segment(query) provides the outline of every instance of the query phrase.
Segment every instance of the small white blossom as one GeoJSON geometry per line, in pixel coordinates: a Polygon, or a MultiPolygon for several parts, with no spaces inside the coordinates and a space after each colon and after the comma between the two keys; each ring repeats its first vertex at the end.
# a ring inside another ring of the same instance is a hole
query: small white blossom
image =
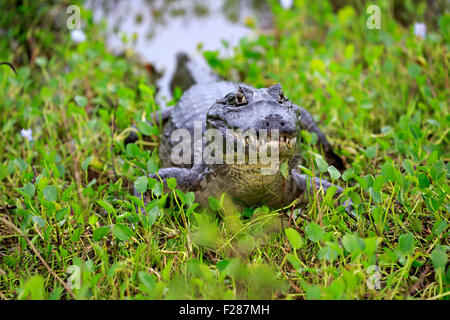
{"type": "Polygon", "coordinates": [[[29,141],[31,141],[33,139],[32,134],[32,130],[30,129],[22,129],[20,133],[21,133],[22,137],[28,140],[29,141]]]}
{"type": "Polygon", "coordinates": [[[422,39],[425,39],[426,35],[426,24],[424,23],[420,23],[416,22],[414,25],[414,32],[415,36],[416,36],[422,39]]]}
{"type": "Polygon", "coordinates": [[[280,2],[281,6],[285,9],[287,9],[291,8],[293,4],[293,0],[280,0],[280,2]]]}
{"type": "Polygon", "coordinates": [[[80,43],[86,41],[86,36],[84,32],[82,30],[78,29],[75,29],[71,31],[71,39],[76,43],[80,43]]]}

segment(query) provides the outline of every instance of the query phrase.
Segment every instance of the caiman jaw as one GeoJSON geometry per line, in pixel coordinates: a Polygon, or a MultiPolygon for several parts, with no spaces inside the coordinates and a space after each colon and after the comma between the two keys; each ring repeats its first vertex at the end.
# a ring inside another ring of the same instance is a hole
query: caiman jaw
{"type": "Polygon", "coordinates": [[[245,146],[248,147],[252,145],[256,145],[257,148],[264,146],[267,144],[269,146],[274,147],[278,146],[280,150],[286,148],[291,149],[295,144],[297,140],[297,137],[289,137],[286,135],[281,135],[277,141],[272,140],[270,136],[268,136],[265,140],[264,138],[258,139],[253,136],[249,136],[245,137],[245,146]]]}
{"type": "Polygon", "coordinates": [[[234,132],[233,134],[235,138],[237,143],[243,143],[246,149],[251,148],[255,148],[258,150],[263,147],[267,147],[271,149],[278,147],[278,150],[282,153],[293,148],[296,144],[297,140],[297,136],[293,136],[290,134],[280,134],[278,140],[276,141],[269,135],[265,138],[252,135],[245,136],[245,140],[239,133],[234,132]]]}

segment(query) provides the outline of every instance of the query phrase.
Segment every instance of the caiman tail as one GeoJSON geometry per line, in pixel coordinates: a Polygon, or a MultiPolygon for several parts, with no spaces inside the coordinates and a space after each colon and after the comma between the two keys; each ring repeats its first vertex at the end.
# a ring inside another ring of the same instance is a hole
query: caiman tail
{"type": "Polygon", "coordinates": [[[202,65],[197,61],[191,59],[187,54],[183,52],[179,52],[176,57],[177,60],[175,72],[170,82],[170,89],[173,95],[176,87],[178,87],[183,91],[181,92],[186,92],[189,88],[195,84],[204,84],[223,80],[216,74],[206,65],[202,65]]]}

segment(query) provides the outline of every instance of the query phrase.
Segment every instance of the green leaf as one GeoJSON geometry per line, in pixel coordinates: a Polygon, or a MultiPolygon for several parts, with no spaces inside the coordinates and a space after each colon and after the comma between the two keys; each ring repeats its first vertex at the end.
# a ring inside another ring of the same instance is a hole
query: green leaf
{"type": "Polygon", "coordinates": [[[144,193],[147,191],[148,183],[148,179],[146,176],[142,176],[138,178],[137,178],[134,184],[134,188],[140,193],[144,193]]]}
{"type": "Polygon", "coordinates": [[[411,224],[412,228],[415,232],[420,233],[422,232],[423,226],[421,219],[417,218],[413,220],[411,224]]]}
{"type": "Polygon", "coordinates": [[[400,236],[398,244],[397,249],[400,253],[404,255],[408,255],[413,252],[413,251],[415,247],[415,240],[411,232],[400,236]]]}
{"type": "Polygon", "coordinates": [[[298,167],[306,174],[310,177],[314,177],[314,176],[313,172],[309,169],[303,166],[299,165],[298,167]]]}
{"type": "Polygon", "coordinates": [[[427,163],[429,166],[434,164],[439,158],[439,154],[437,150],[434,150],[431,154],[427,160],[427,163]]]}
{"type": "Polygon", "coordinates": [[[375,191],[373,187],[370,187],[369,190],[369,192],[372,198],[376,203],[380,203],[382,200],[381,193],[376,191],[375,191]]]}
{"type": "Polygon", "coordinates": [[[370,159],[372,159],[375,155],[377,151],[377,145],[373,145],[373,146],[368,147],[365,151],[366,156],[370,159]]]}
{"type": "Polygon", "coordinates": [[[32,221],[37,224],[40,228],[44,228],[46,223],[44,219],[42,217],[38,216],[32,216],[32,221]]]}
{"type": "Polygon", "coordinates": [[[324,232],[320,226],[314,222],[310,222],[306,227],[305,230],[307,235],[310,240],[314,242],[318,242],[322,240],[324,236],[324,232]]]}
{"type": "Polygon", "coordinates": [[[41,300],[45,299],[44,277],[40,276],[41,275],[36,275],[29,278],[21,289],[18,298],[20,300],[28,299],[31,300],[41,300]]]}
{"type": "Polygon", "coordinates": [[[130,157],[137,158],[139,157],[140,153],[141,153],[139,148],[136,144],[132,143],[128,143],[126,147],[127,153],[130,157]]]}
{"type": "Polygon", "coordinates": [[[75,98],[75,101],[78,106],[83,108],[87,106],[88,101],[86,97],[77,95],[75,98]]]}
{"type": "Polygon", "coordinates": [[[183,192],[181,190],[177,189],[176,188],[175,192],[181,204],[182,205],[186,204],[185,200],[185,196],[183,192]]]}
{"type": "Polygon", "coordinates": [[[130,239],[133,234],[132,230],[130,229],[126,226],[122,224],[115,224],[113,228],[113,234],[118,240],[122,241],[126,241],[130,240],[130,239]]]}
{"type": "Polygon", "coordinates": [[[35,192],[35,188],[33,184],[31,183],[27,183],[22,189],[22,191],[29,197],[27,198],[32,198],[34,196],[35,192]]]}
{"type": "Polygon", "coordinates": [[[387,162],[385,163],[384,163],[381,169],[381,174],[386,180],[390,181],[394,181],[395,177],[394,171],[395,169],[392,165],[391,163],[387,162]]]}
{"type": "Polygon", "coordinates": [[[81,166],[82,170],[85,170],[83,171],[87,170],[87,169],[89,165],[89,164],[93,158],[93,156],[89,156],[88,158],[84,160],[81,166]]]}
{"type": "Polygon", "coordinates": [[[367,190],[368,186],[368,183],[366,179],[362,178],[357,175],[354,175],[354,179],[357,180],[360,185],[362,189],[367,190]]]}
{"type": "Polygon", "coordinates": [[[342,179],[346,182],[347,182],[353,177],[354,173],[354,168],[353,168],[346,170],[342,175],[342,179]]]}
{"type": "Polygon", "coordinates": [[[413,78],[417,78],[421,73],[421,69],[419,65],[414,63],[410,63],[408,66],[408,71],[411,77],[413,78]]]}
{"type": "Polygon", "coordinates": [[[414,175],[414,170],[413,165],[411,161],[407,159],[404,159],[402,163],[402,165],[406,172],[407,172],[411,175],[414,175]]]}
{"type": "Polygon", "coordinates": [[[289,253],[289,254],[286,255],[286,257],[289,262],[293,267],[293,268],[297,270],[300,269],[301,265],[301,263],[299,259],[294,255],[289,253]]]}
{"type": "Polygon", "coordinates": [[[321,294],[321,289],[320,287],[316,285],[312,285],[312,286],[307,287],[306,292],[306,299],[309,300],[317,300],[321,299],[322,293],[321,294]]]}
{"type": "Polygon", "coordinates": [[[359,205],[362,201],[360,195],[354,191],[352,191],[354,190],[350,191],[348,195],[349,195],[350,198],[355,205],[359,205]]]}
{"type": "Polygon", "coordinates": [[[153,276],[143,271],[140,271],[138,275],[139,275],[140,282],[142,283],[147,290],[148,293],[152,292],[154,289],[156,285],[156,281],[153,276]]]}
{"type": "Polygon", "coordinates": [[[215,211],[218,211],[220,209],[220,205],[218,199],[212,196],[209,196],[208,198],[208,202],[211,209],[215,211]]]}
{"type": "Polygon", "coordinates": [[[0,164],[0,182],[5,179],[8,174],[7,170],[7,166],[1,163],[0,164]]]}
{"type": "Polygon", "coordinates": [[[422,133],[420,127],[417,125],[413,123],[408,123],[408,126],[413,136],[416,140],[418,140],[422,137],[422,133]]]}
{"type": "Polygon", "coordinates": [[[332,185],[327,189],[324,200],[328,207],[329,206],[330,208],[334,207],[334,203],[333,198],[337,190],[337,186],[332,185]]]}
{"type": "Polygon", "coordinates": [[[153,158],[150,158],[147,163],[147,169],[150,174],[156,174],[158,172],[159,168],[156,162],[153,158]]]}
{"type": "Polygon", "coordinates": [[[155,136],[159,135],[159,132],[158,127],[151,125],[148,123],[143,121],[139,121],[137,124],[137,127],[142,134],[146,136],[157,135],[155,136]]]}
{"type": "Polygon", "coordinates": [[[78,242],[83,231],[83,229],[82,228],[78,228],[76,229],[72,232],[71,239],[72,242],[78,242]]]}
{"type": "Polygon", "coordinates": [[[113,206],[109,203],[103,200],[98,200],[97,203],[102,207],[109,213],[115,213],[116,211],[113,206]]]}
{"type": "Polygon", "coordinates": [[[37,57],[35,60],[36,64],[41,67],[45,67],[47,63],[47,58],[43,57],[37,57]]]}
{"type": "Polygon", "coordinates": [[[330,246],[326,246],[326,247],[321,248],[318,253],[319,260],[320,259],[325,259],[328,261],[332,262],[336,260],[339,254],[338,251],[330,246]]]}
{"type": "Polygon", "coordinates": [[[431,261],[432,259],[433,266],[435,269],[436,270],[441,270],[443,271],[447,263],[448,259],[448,257],[446,253],[439,247],[435,247],[430,255],[431,261]]]}
{"type": "Polygon", "coordinates": [[[363,240],[359,237],[356,235],[351,235],[347,234],[342,238],[342,243],[346,251],[353,253],[363,251],[365,248],[365,244],[363,240]]]}
{"type": "Polygon", "coordinates": [[[303,240],[299,233],[294,229],[292,228],[286,228],[284,231],[293,249],[296,250],[300,249],[303,245],[303,240]]]}
{"type": "Polygon", "coordinates": [[[16,158],[15,160],[14,158],[14,163],[20,170],[21,171],[25,171],[28,167],[28,163],[24,160],[20,158],[16,158]]]}
{"type": "Polygon", "coordinates": [[[44,189],[43,194],[46,200],[51,202],[52,201],[57,201],[58,195],[57,189],[55,186],[51,185],[50,186],[46,186],[44,189]]]}
{"type": "Polygon", "coordinates": [[[364,248],[364,253],[368,256],[370,256],[374,254],[377,249],[379,242],[379,241],[377,238],[373,237],[371,238],[367,238],[363,240],[364,242],[365,250],[364,248]]]}
{"type": "Polygon", "coordinates": [[[319,171],[323,173],[327,172],[329,166],[328,165],[326,161],[318,157],[319,158],[315,158],[317,159],[315,160],[318,167],[319,171]]]}
{"type": "Polygon", "coordinates": [[[447,222],[445,220],[441,219],[439,219],[439,220],[435,222],[432,229],[434,234],[437,236],[439,236],[447,227],[447,222]]]}
{"type": "Polygon", "coordinates": [[[138,206],[139,207],[144,207],[144,204],[141,198],[131,195],[127,195],[126,197],[132,201],[134,205],[138,206]]]}
{"type": "Polygon", "coordinates": [[[216,267],[219,272],[223,272],[230,263],[230,260],[223,260],[219,261],[216,265],[216,267]]]}
{"type": "Polygon", "coordinates": [[[149,98],[153,97],[154,93],[154,89],[153,88],[146,85],[142,83],[141,82],[138,86],[139,90],[143,93],[142,94],[147,96],[147,98],[149,98]]]}
{"type": "Polygon", "coordinates": [[[104,226],[105,227],[100,227],[94,230],[93,235],[93,240],[97,242],[98,241],[99,241],[105,236],[109,233],[110,229],[110,227],[104,226]]]}
{"type": "Polygon", "coordinates": [[[176,188],[177,184],[177,179],[175,178],[167,178],[166,180],[167,186],[170,190],[174,190],[176,188]]]}
{"type": "Polygon", "coordinates": [[[256,208],[252,207],[248,208],[244,208],[241,213],[241,216],[245,218],[250,218],[252,217],[254,213],[256,208]]]}
{"type": "Polygon", "coordinates": [[[39,180],[37,184],[37,187],[39,191],[43,191],[48,184],[48,178],[44,176],[40,176],[39,180]]]}
{"type": "Polygon", "coordinates": [[[195,193],[193,192],[189,192],[185,194],[185,201],[188,206],[192,205],[194,203],[195,199],[195,193]]]}
{"type": "Polygon", "coordinates": [[[148,220],[149,226],[152,226],[156,220],[158,216],[162,215],[161,214],[161,211],[157,204],[149,210],[148,215],[148,220]]]}
{"type": "Polygon", "coordinates": [[[328,167],[328,171],[332,179],[335,180],[339,179],[341,175],[339,171],[333,166],[332,165],[328,167]]]}
{"type": "Polygon", "coordinates": [[[382,176],[377,176],[373,183],[373,190],[378,193],[379,192],[381,191],[385,182],[385,178],[382,176]]]}
{"type": "Polygon", "coordinates": [[[157,182],[152,189],[152,191],[156,197],[157,195],[158,197],[162,195],[163,191],[163,184],[159,182],[157,182]]]}
{"type": "Polygon", "coordinates": [[[183,191],[179,190],[180,189],[175,189],[175,194],[176,192],[177,197],[180,202],[181,205],[185,205],[186,204],[186,200],[185,200],[183,191]]]}
{"type": "Polygon", "coordinates": [[[430,186],[430,182],[428,177],[422,172],[420,172],[417,174],[418,182],[419,180],[419,185],[421,189],[425,189],[429,187],[430,186]]]}
{"type": "Polygon", "coordinates": [[[199,204],[197,203],[193,203],[188,209],[186,212],[186,216],[189,218],[190,216],[199,204]]]}
{"type": "Polygon", "coordinates": [[[66,207],[64,208],[63,208],[59,210],[55,213],[55,217],[57,221],[61,221],[65,217],[68,212],[68,208],[66,207]]]}

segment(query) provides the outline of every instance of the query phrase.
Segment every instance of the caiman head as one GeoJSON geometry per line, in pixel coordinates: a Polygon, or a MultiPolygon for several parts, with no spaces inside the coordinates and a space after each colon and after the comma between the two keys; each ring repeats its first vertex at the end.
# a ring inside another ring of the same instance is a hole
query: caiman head
{"type": "Polygon", "coordinates": [[[224,163],[217,165],[216,169],[230,175],[234,172],[243,179],[258,180],[262,184],[268,183],[279,174],[281,165],[284,161],[290,168],[293,157],[299,152],[300,120],[298,107],[285,97],[279,83],[271,87],[260,89],[253,89],[242,85],[234,92],[229,93],[223,98],[218,100],[208,111],[206,121],[207,132],[212,131],[214,137],[208,140],[213,145],[217,145],[217,141],[223,139],[223,149],[212,153],[217,157],[223,157],[224,163]],[[222,139],[217,139],[219,135],[222,139]]]}

